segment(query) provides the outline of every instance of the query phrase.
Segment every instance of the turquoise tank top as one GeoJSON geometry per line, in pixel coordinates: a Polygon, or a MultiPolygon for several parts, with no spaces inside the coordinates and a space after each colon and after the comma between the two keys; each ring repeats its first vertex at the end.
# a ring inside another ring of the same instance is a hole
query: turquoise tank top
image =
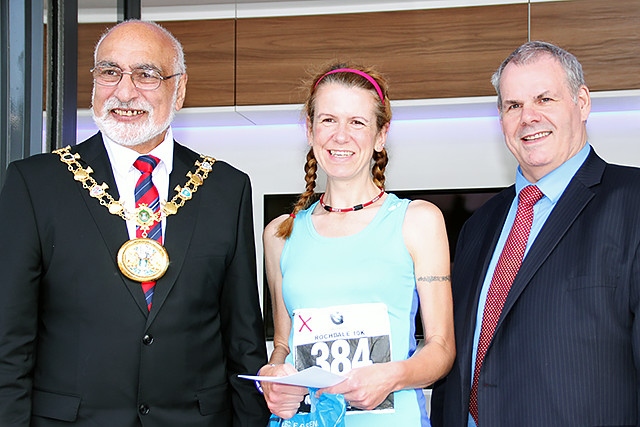
{"type": "MultiPolygon", "coordinates": [[[[389,193],[374,219],[360,232],[350,236],[331,238],[323,237],[316,232],[311,219],[311,215],[318,202],[296,215],[292,234],[285,243],[280,261],[283,278],[282,289],[285,304],[294,325],[294,311],[355,304],[384,303],[388,312],[390,331],[390,357],[392,361],[405,360],[416,351],[415,328],[415,317],[418,307],[418,297],[412,259],[404,243],[402,227],[409,201],[389,193]]],[[[394,412],[384,411],[371,412],[347,411],[346,422],[347,427],[398,426],[430,426],[423,389],[397,391],[393,395],[394,412]]],[[[296,329],[292,326],[289,344],[292,351],[286,361],[293,364],[293,336],[296,329]]]]}

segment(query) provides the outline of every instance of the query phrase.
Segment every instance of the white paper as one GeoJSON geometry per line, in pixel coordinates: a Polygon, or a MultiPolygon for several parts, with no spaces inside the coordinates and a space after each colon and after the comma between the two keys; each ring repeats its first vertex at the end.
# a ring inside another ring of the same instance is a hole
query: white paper
{"type": "Polygon", "coordinates": [[[320,388],[329,387],[338,384],[346,379],[345,377],[329,372],[317,366],[313,366],[311,367],[291,375],[285,376],[266,376],[244,375],[238,375],[238,377],[250,380],[257,380],[263,382],[270,382],[307,387],[320,388]]]}

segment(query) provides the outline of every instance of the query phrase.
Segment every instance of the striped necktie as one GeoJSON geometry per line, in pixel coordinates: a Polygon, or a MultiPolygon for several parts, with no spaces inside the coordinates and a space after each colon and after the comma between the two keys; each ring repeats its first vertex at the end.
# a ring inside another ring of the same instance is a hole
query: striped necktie
{"type": "MultiPolygon", "coordinates": [[[[135,198],[136,208],[142,205],[146,205],[156,213],[160,211],[160,203],[158,191],[152,181],[152,172],[159,162],[159,159],[150,155],[144,155],[139,157],[134,163],[134,167],[140,171],[141,175],[136,184],[134,192],[135,198]]],[[[136,226],[136,237],[139,238],[145,237],[156,240],[162,245],[162,223],[158,221],[152,224],[146,234],[141,230],[139,226],[136,226]]],[[[150,282],[142,282],[142,287],[145,297],[148,309],[151,310],[152,300],[156,281],[150,282]]]]}

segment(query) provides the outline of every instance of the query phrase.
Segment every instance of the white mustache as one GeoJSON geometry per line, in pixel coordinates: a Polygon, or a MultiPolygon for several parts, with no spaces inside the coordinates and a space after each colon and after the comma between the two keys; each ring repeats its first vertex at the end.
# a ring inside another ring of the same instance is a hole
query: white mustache
{"type": "Polygon", "coordinates": [[[122,109],[143,110],[147,112],[153,112],[153,107],[149,103],[143,100],[135,100],[127,102],[121,102],[116,97],[112,97],[105,102],[103,106],[103,115],[114,109],[122,109]]]}

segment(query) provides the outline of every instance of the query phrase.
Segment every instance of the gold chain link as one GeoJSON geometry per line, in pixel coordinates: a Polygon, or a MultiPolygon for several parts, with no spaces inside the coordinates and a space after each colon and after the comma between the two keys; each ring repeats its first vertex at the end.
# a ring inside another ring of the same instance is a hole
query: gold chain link
{"type": "Polygon", "coordinates": [[[105,206],[111,214],[117,215],[126,220],[135,219],[138,225],[144,230],[149,228],[148,224],[159,221],[164,217],[175,214],[194,194],[207,178],[216,160],[212,157],[201,155],[202,161],[196,160],[195,165],[197,169],[193,174],[190,170],[186,175],[189,179],[183,187],[179,185],[175,187],[176,194],[169,202],[161,203],[161,212],[154,212],[145,205],[141,205],[133,212],[126,210],[123,203],[119,200],[117,201],[106,191],[109,187],[106,183],[98,184],[90,174],[94,172],[91,167],[83,168],[79,162],[80,154],[70,152],[70,145],[52,152],[59,155],[61,161],[66,164],[68,169],[73,175],[75,180],[81,182],[83,187],[89,191],[90,196],[98,199],[100,205],[105,206]],[[143,223],[138,220],[140,211],[144,211],[151,218],[143,223]]]}

